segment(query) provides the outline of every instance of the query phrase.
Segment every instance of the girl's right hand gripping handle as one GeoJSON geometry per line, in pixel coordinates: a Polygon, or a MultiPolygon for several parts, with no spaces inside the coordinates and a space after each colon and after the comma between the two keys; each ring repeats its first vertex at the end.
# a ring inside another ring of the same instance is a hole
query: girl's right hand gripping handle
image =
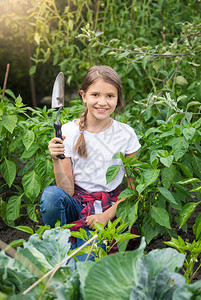
{"type": "MultiPolygon", "coordinates": [[[[56,138],[57,137],[59,138],[62,139],[62,134],[61,127],[62,125],[60,121],[56,121],[54,124],[56,138]]],[[[60,159],[64,159],[65,157],[65,155],[63,154],[61,154],[56,157],[59,157],[60,159]]],[[[57,143],[59,143],[58,141],[57,143]]]]}

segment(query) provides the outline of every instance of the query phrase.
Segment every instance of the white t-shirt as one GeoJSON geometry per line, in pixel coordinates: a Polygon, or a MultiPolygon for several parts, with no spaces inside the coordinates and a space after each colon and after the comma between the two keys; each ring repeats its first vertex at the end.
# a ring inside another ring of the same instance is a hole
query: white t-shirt
{"type": "Polygon", "coordinates": [[[88,158],[81,157],[73,150],[79,136],[79,126],[75,124],[75,120],[72,121],[62,126],[62,135],[66,136],[64,143],[66,157],[71,157],[75,184],[89,192],[100,192],[98,191],[108,192],[112,191],[120,185],[123,179],[125,172],[124,168],[122,166],[116,177],[108,184],[106,184],[106,172],[109,167],[113,165],[121,165],[122,163],[120,159],[112,159],[113,155],[119,152],[126,154],[130,154],[137,151],[141,146],[133,129],[128,125],[114,120],[111,126],[104,131],[99,133],[91,133],[87,131],[84,131],[84,136],[86,143],[88,158]]]}

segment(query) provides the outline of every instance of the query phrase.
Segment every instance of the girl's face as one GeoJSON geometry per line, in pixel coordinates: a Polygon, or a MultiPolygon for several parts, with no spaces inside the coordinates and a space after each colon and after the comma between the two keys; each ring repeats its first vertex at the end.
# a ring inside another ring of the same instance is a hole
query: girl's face
{"type": "Polygon", "coordinates": [[[81,90],[80,93],[82,97],[84,103],[87,105],[88,111],[87,117],[91,118],[94,120],[100,120],[100,121],[109,119],[111,114],[113,113],[117,105],[118,97],[118,92],[117,88],[113,85],[105,81],[101,78],[98,78],[93,84],[89,86],[86,92],[85,92],[81,90]]]}

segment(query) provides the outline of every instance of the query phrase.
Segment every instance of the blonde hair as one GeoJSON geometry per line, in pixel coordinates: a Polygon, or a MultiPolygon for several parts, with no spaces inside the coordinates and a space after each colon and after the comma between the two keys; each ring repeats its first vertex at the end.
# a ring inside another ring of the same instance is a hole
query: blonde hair
{"type": "MultiPolygon", "coordinates": [[[[81,88],[80,90],[86,93],[90,85],[92,85],[97,79],[102,78],[105,82],[109,83],[117,88],[118,94],[117,107],[121,107],[123,105],[122,86],[121,80],[119,76],[111,67],[103,65],[99,65],[101,66],[92,66],[87,72],[82,83],[81,88]]],[[[86,126],[88,109],[86,107],[80,118],[79,125],[80,134],[76,144],[73,151],[77,152],[80,157],[87,157],[87,151],[86,144],[84,136],[84,130],[86,126]]],[[[81,94],[79,94],[80,96],[81,98],[81,94]]]]}

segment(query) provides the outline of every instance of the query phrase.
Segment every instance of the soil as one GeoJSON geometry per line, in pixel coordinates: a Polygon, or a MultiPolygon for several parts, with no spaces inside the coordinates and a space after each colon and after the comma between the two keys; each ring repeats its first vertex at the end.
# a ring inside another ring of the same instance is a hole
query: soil
{"type": "MultiPolygon", "coordinates": [[[[30,235],[15,228],[7,226],[1,218],[0,219],[0,241],[4,242],[4,243],[8,244],[13,241],[19,239],[23,239],[27,241],[30,235]]],[[[187,223],[188,223],[188,228],[187,233],[175,226],[175,228],[178,234],[182,239],[191,243],[194,239],[195,237],[193,233],[193,226],[195,222],[196,217],[201,213],[201,205],[199,205],[197,210],[192,214],[187,223]]],[[[163,244],[164,238],[161,236],[157,236],[148,244],[146,248],[146,252],[148,252],[154,249],[161,249],[167,247],[164,243],[163,244]]],[[[22,217],[16,221],[15,226],[23,225],[24,226],[28,226],[34,229],[36,229],[37,224],[38,225],[43,225],[42,220],[39,221],[39,223],[36,223],[32,221],[27,217],[29,216],[24,216],[22,217]]],[[[201,280],[201,268],[200,268],[193,278],[192,282],[194,282],[198,280],[201,280]]],[[[195,269],[199,266],[199,262],[201,262],[201,254],[200,254],[197,265],[195,265],[195,269]]]]}

